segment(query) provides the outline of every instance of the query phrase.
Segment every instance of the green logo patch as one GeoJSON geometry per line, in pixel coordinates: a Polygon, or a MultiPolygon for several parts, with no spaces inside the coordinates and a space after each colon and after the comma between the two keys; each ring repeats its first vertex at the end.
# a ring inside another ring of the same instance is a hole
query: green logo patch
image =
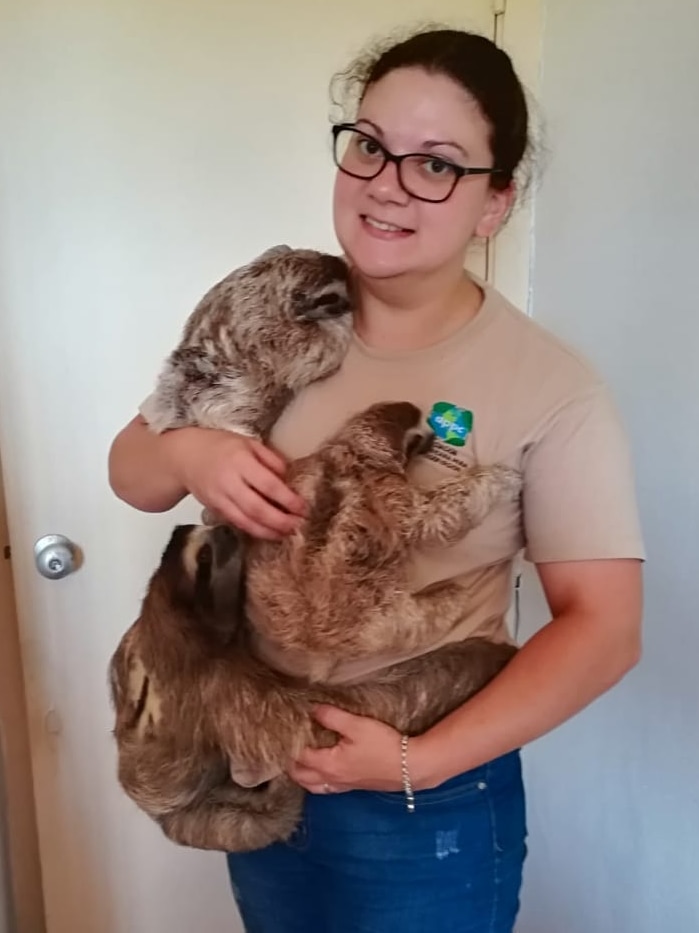
{"type": "Polygon", "coordinates": [[[464,446],[473,426],[473,415],[472,411],[461,408],[451,403],[445,402],[438,402],[433,405],[427,421],[431,429],[435,432],[436,436],[451,446],[460,447],[464,446]]]}

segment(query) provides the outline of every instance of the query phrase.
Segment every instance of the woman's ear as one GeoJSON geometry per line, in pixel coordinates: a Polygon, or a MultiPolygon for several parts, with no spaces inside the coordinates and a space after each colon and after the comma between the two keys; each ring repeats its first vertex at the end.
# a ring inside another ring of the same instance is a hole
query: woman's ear
{"type": "Polygon", "coordinates": [[[516,186],[513,180],[506,189],[500,190],[490,188],[485,207],[475,231],[476,236],[483,238],[493,236],[504,222],[514,203],[516,192],[516,186]]]}

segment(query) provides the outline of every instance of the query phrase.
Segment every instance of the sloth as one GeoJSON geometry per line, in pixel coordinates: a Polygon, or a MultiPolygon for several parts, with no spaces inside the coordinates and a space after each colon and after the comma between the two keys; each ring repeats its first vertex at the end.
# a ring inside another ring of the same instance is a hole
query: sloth
{"type": "Polygon", "coordinates": [[[264,439],[288,401],[305,385],[336,372],[343,360],[351,337],[352,315],[351,281],[348,267],[341,258],[315,251],[280,245],[271,248],[246,265],[231,272],[204,295],[187,320],[179,343],[166,359],[153,392],[141,406],[141,414],[154,433],[185,426],[216,428],[264,439]]]}
{"type": "Polygon", "coordinates": [[[290,837],[300,818],[305,791],[287,777],[284,770],[305,745],[330,746],[338,735],[322,728],[310,713],[317,703],[328,703],[384,721],[407,735],[419,734],[471,697],[497,675],[516,653],[516,646],[474,638],[440,647],[425,655],[393,665],[354,685],[326,686],[278,672],[259,660],[251,649],[250,624],[244,612],[245,537],[230,526],[177,525],[146,590],[139,617],[123,636],[109,664],[111,700],[114,708],[119,782],[128,796],[156,822],[169,840],[184,846],[225,851],[250,851],[290,837]],[[248,770],[276,775],[256,787],[245,786],[232,777],[248,770]]]}
{"type": "Polygon", "coordinates": [[[455,476],[431,489],[421,489],[409,480],[407,469],[411,461],[429,446],[435,435],[423,424],[420,409],[408,402],[379,402],[353,416],[314,453],[291,463],[285,480],[309,505],[309,513],[299,530],[279,541],[250,540],[246,560],[246,609],[252,621],[260,653],[265,656],[265,643],[293,660],[294,673],[327,683],[337,662],[392,654],[399,656],[432,648],[464,616],[466,592],[458,582],[439,583],[411,593],[409,573],[411,551],[419,547],[452,545],[483,521],[493,507],[520,495],[521,473],[500,464],[465,466],[455,476]]]}

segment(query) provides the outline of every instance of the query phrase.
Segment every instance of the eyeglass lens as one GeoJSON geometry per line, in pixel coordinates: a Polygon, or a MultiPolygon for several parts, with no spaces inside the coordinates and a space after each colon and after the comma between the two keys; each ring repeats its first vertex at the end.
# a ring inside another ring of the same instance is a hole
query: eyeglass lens
{"type": "MultiPolygon", "coordinates": [[[[438,201],[446,199],[451,193],[459,178],[458,174],[452,165],[436,156],[425,154],[402,157],[398,167],[400,180],[407,192],[420,199],[438,201]]],[[[368,179],[375,177],[380,173],[387,161],[385,151],[378,141],[356,129],[342,128],[337,132],[335,142],[335,159],[338,166],[347,173],[356,177],[368,179]]]]}

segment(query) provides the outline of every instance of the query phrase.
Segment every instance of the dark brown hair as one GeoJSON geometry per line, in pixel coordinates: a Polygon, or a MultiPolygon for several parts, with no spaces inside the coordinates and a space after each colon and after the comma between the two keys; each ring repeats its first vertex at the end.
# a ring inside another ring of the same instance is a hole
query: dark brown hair
{"type": "Polygon", "coordinates": [[[343,72],[336,76],[334,85],[340,82],[345,100],[352,95],[357,105],[369,88],[395,69],[413,67],[449,77],[477,101],[491,128],[490,145],[495,165],[501,172],[492,176],[491,186],[500,190],[508,187],[529,149],[529,114],[524,89],[514,69],[509,55],[484,36],[466,31],[432,27],[413,34],[404,40],[383,45],[361,55],[343,72]]]}

